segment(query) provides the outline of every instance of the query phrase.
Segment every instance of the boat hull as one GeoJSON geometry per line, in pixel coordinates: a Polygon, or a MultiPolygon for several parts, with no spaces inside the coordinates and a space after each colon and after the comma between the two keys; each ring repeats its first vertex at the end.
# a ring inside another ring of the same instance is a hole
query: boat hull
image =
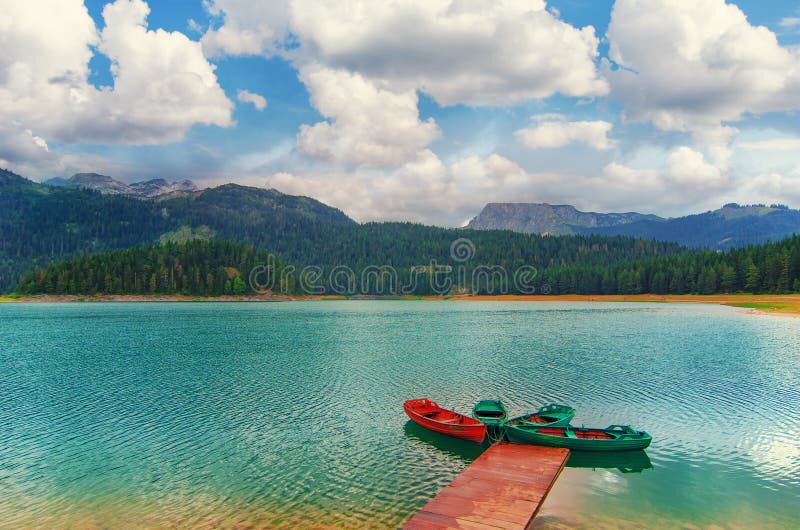
{"type": "Polygon", "coordinates": [[[536,413],[523,415],[509,420],[509,423],[514,422],[525,425],[530,425],[540,427],[567,427],[572,420],[576,412],[574,408],[564,405],[550,404],[540,408],[536,413]]]}
{"type": "Polygon", "coordinates": [[[409,418],[419,425],[432,431],[481,444],[486,435],[487,426],[482,422],[456,412],[441,408],[434,402],[425,398],[405,401],[404,410],[409,418]]]}
{"type": "Polygon", "coordinates": [[[511,442],[518,443],[558,447],[581,451],[624,451],[644,449],[650,445],[652,438],[648,433],[641,431],[635,431],[622,433],[607,429],[559,428],[507,424],[506,435],[511,442]],[[603,436],[599,433],[604,433],[608,438],[581,438],[582,435],[603,436]],[[568,435],[569,430],[576,435],[575,437],[568,435]]]}
{"type": "Polygon", "coordinates": [[[508,419],[507,409],[501,401],[497,400],[482,400],[475,404],[472,413],[472,417],[477,420],[491,427],[503,426],[508,419]]]}

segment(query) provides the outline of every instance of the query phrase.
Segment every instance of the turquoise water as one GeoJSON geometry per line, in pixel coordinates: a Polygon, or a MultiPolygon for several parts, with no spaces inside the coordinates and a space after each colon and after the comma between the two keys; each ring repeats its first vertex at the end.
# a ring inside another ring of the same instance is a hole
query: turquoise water
{"type": "Polygon", "coordinates": [[[537,520],[538,527],[704,527],[796,527],[800,508],[800,319],[756,316],[730,308],[705,305],[461,302],[347,301],[343,302],[121,304],[0,304],[0,523],[2,527],[234,526],[245,523],[283,527],[394,527],[401,524],[480,453],[480,447],[431,434],[408,423],[401,406],[406,398],[426,396],[466,413],[478,398],[503,398],[512,413],[522,413],[550,401],[572,404],[578,411],[574,423],[597,427],[622,422],[650,432],[655,439],[639,472],[625,473],[616,468],[573,467],[565,470],[537,520]]]}

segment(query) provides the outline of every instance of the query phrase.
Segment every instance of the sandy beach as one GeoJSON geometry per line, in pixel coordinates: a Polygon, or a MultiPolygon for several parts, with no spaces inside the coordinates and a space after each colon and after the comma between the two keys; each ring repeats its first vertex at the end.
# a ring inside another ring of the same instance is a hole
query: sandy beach
{"type": "MultiPolygon", "coordinates": [[[[418,299],[434,301],[472,301],[485,302],[489,301],[528,302],[635,302],[660,303],[698,303],[726,305],[745,309],[754,314],[800,316],[800,294],[774,295],[730,294],[708,295],[661,295],[649,294],[627,295],[486,295],[439,297],[389,297],[385,299],[418,299]]],[[[0,302],[59,303],[90,302],[269,302],[294,301],[348,300],[343,296],[295,296],[271,294],[259,295],[228,295],[217,297],[205,297],[181,295],[68,295],[0,296],[0,302]]],[[[380,297],[354,297],[358,298],[381,299],[380,297]]]]}
{"type": "Polygon", "coordinates": [[[637,295],[511,295],[489,296],[471,296],[453,297],[452,300],[493,301],[576,302],[633,302],[666,303],[698,303],[726,305],[748,309],[754,313],[792,315],[800,315],[800,294],[775,295],[731,294],[705,295],[673,295],[639,294],[637,295]]]}

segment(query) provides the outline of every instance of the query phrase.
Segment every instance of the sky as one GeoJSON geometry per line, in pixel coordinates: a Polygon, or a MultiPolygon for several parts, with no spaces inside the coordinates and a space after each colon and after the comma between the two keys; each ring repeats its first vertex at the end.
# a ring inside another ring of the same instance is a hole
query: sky
{"type": "Polygon", "coordinates": [[[800,204],[800,5],[796,1],[720,0],[389,0],[178,0],[28,0],[0,0],[0,166],[36,180],[93,171],[130,182],[153,178],[193,179],[201,188],[231,182],[313,197],[340,209],[358,221],[397,220],[461,227],[488,202],[550,202],[592,211],[631,211],[676,216],[714,209],[726,202],[800,204]]]}

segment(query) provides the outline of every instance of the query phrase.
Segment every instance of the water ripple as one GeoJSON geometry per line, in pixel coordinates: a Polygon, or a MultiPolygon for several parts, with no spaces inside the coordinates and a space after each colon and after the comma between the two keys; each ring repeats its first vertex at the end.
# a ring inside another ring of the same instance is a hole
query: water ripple
{"type": "Polygon", "coordinates": [[[800,401],[800,333],[789,319],[756,319],[719,307],[658,305],[376,302],[276,304],[0,305],[0,490],[0,520],[3,527],[181,526],[234,528],[238,524],[284,528],[328,527],[351,528],[397,527],[481,453],[482,447],[422,430],[402,415],[402,401],[424,395],[465,413],[481,398],[502,398],[516,415],[550,402],[570,403],[579,410],[574,423],[597,426],[623,422],[650,431],[656,441],[648,452],[654,468],[634,475],[611,470],[567,469],[553,496],[572,491],[567,511],[648,526],[678,526],[692,522],[779,525],[791,521],[800,489],[800,422],[795,405],[800,401]]]}

